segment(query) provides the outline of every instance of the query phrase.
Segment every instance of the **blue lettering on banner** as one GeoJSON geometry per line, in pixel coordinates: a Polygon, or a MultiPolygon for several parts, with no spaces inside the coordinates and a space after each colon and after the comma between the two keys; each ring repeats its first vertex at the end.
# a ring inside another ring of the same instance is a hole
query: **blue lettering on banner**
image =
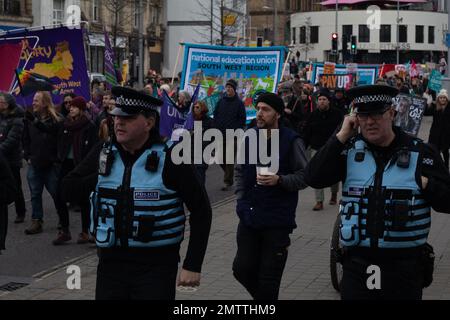
{"type": "Polygon", "coordinates": [[[135,191],[134,194],[134,200],[137,201],[145,201],[143,200],[152,201],[156,201],[160,200],[160,195],[159,191],[135,191]]]}

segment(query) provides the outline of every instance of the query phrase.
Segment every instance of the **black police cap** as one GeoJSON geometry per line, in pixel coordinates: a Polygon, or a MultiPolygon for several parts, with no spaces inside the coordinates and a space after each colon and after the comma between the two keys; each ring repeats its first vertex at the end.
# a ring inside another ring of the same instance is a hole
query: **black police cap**
{"type": "Polygon", "coordinates": [[[151,96],[142,92],[137,91],[133,89],[119,86],[116,86],[111,89],[111,92],[115,99],[115,107],[110,113],[111,115],[124,117],[131,116],[141,113],[158,112],[158,108],[163,104],[163,101],[157,98],[151,96]]]}
{"type": "Polygon", "coordinates": [[[399,91],[395,88],[390,86],[382,85],[367,85],[363,86],[359,86],[352,88],[347,91],[347,96],[352,100],[355,112],[360,113],[366,113],[377,112],[383,110],[392,105],[392,99],[398,95],[399,91]]]}

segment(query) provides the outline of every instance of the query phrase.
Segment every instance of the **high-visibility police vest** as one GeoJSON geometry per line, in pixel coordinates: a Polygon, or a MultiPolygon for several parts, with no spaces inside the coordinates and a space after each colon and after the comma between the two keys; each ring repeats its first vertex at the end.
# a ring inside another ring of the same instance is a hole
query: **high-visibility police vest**
{"type": "Polygon", "coordinates": [[[165,145],[155,145],[150,149],[146,150],[133,165],[129,182],[129,186],[123,185],[124,178],[126,174],[125,167],[115,146],[112,147],[114,159],[110,174],[106,176],[99,176],[98,183],[95,191],[91,195],[91,233],[95,235],[97,246],[103,248],[118,246],[127,247],[158,247],[180,243],[183,239],[184,234],[185,216],[182,202],[176,192],[167,188],[162,181],[162,173],[166,156],[165,145]],[[160,157],[156,172],[145,170],[147,158],[153,151],[160,157]]]}
{"type": "MultiPolygon", "coordinates": [[[[415,147],[411,147],[406,150],[410,157],[408,166],[401,166],[395,158],[391,159],[384,169],[381,184],[382,199],[384,199],[384,212],[374,212],[377,216],[381,215],[384,223],[384,231],[381,237],[369,237],[367,221],[369,197],[373,199],[376,168],[376,162],[371,152],[367,149],[364,140],[356,140],[354,146],[348,150],[347,163],[347,176],[343,188],[343,195],[340,207],[341,224],[340,229],[340,241],[342,246],[351,247],[372,247],[375,241],[377,248],[412,248],[420,246],[426,243],[431,224],[430,206],[425,200],[421,191],[421,187],[416,183],[416,172],[418,164],[419,153],[416,147],[418,142],[414,140],[415,147]]],[[[373,210],[383,207],[383,202],[381,206],[377,206],[373,210]]],[[[372,201],[371,205],[376,205],[372,201]]]]}

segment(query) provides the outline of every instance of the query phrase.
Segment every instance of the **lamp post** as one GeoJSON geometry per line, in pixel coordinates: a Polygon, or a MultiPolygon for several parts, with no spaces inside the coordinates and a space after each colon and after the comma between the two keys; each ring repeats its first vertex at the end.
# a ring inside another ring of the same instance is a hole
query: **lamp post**
{"type": "Polygon", "coordinates": [[[144,15],[143,11],[142,0],[139,0],[139,76],[138,74],[139,89],[142,89],[144,86],[144,60],[145,62],[144,55],[145,57],[144,50],[144,15]]]}
{"type": "Polygon", "coordinates": [[[274,23],[273,21],[274,26],[273,43],[273,45],[276,45],[276,37],[278,21],[278,14],[277,1],[275,0],[273,0],[274,14],[274,23]]]}
{"type": "MultiPolygon", "coordinates": [[[[446,73],[447,79],[450,79],[450,66],[449,68],[448,64],[450,61],[450,48],[446,48],[448,49],[447,63],[446,68],[446,73]]],[[[450,7],[447,6],[448,23],[447,28],[447,34],[450,33],[450,7]]],[[[447,90],[449,89],[448,87],[447,90]]]]}
{"type": "MultiPolygon", "coordinates": [[[[338,34],[339,34],[338,31],[338,0],[336,0],[335,7],[335,33],[338,34]]],[[[339,63],[339,50],[337,50],[336,57],[336,63],[339,63]]],[[[339,40],[339,37],[338,38],[339,40]]]]}
{"type": "Polygon", "coordinates": [[[274,14],[273,19],[273,34],[272,39],[273,45],[275,45],[276,39],[276,32],[278,20],[278,15],[277,4],[276,0],[273,0],[273,5],[272,7],[268,6],[267,5],[262,7],[263,9],[268,10],[273,10],[274,14]]]}

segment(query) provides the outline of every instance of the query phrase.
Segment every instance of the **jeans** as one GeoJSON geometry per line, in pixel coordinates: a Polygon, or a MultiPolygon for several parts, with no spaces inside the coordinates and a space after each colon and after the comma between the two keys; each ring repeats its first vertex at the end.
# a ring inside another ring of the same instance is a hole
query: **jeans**
{"type": "Polygon", "coordinates": [[[60,205],[58,201],[58,197],[57,195],[58,191],[59,175],[60,170],[58,166],[53,166],[49,168],[42,169],[40,168],[36,168],[31,164],[28,169],[27,178],[30,190],[31,197],[32,211],[32,220],[42,220],[44,213],[43,214],[42,196],[44,185],[51,196],[54,202],[56,208],[59,213],[60,205]]]}
{"type": "Polygon", "coordinates": [[[26,209],[24,196],[22,188],[21,171],[20,173],[21,169],[19,166],[11,166],[11,170],[15,179],[16,183],[17,193],[17,197],[15,201],[15,205],[16,215],[19,217],[24,217],[26,212],[26,209]]]}
{"type": "Polygon", "coordinates": [[[151,264],[127,261],[120,261],[100,259],[97,271],[96,294],[96,300],[175,300],[175,296],[176,278],[179,264],[175,263],[169,265],[163,264],[151,264]]]}
{"type": "Polygon", "coordinates": [[[237,242],[238,248],[236,256],[233,263],[233,274],[237,281],[241,283],[255,300],[278,300],[280,283],[287,259],[290,242],[289,234],[293,231],[289,228],[271,229],[259,230],[250,228],[240,222],[238,227],[237,236],[237,242]]]}

